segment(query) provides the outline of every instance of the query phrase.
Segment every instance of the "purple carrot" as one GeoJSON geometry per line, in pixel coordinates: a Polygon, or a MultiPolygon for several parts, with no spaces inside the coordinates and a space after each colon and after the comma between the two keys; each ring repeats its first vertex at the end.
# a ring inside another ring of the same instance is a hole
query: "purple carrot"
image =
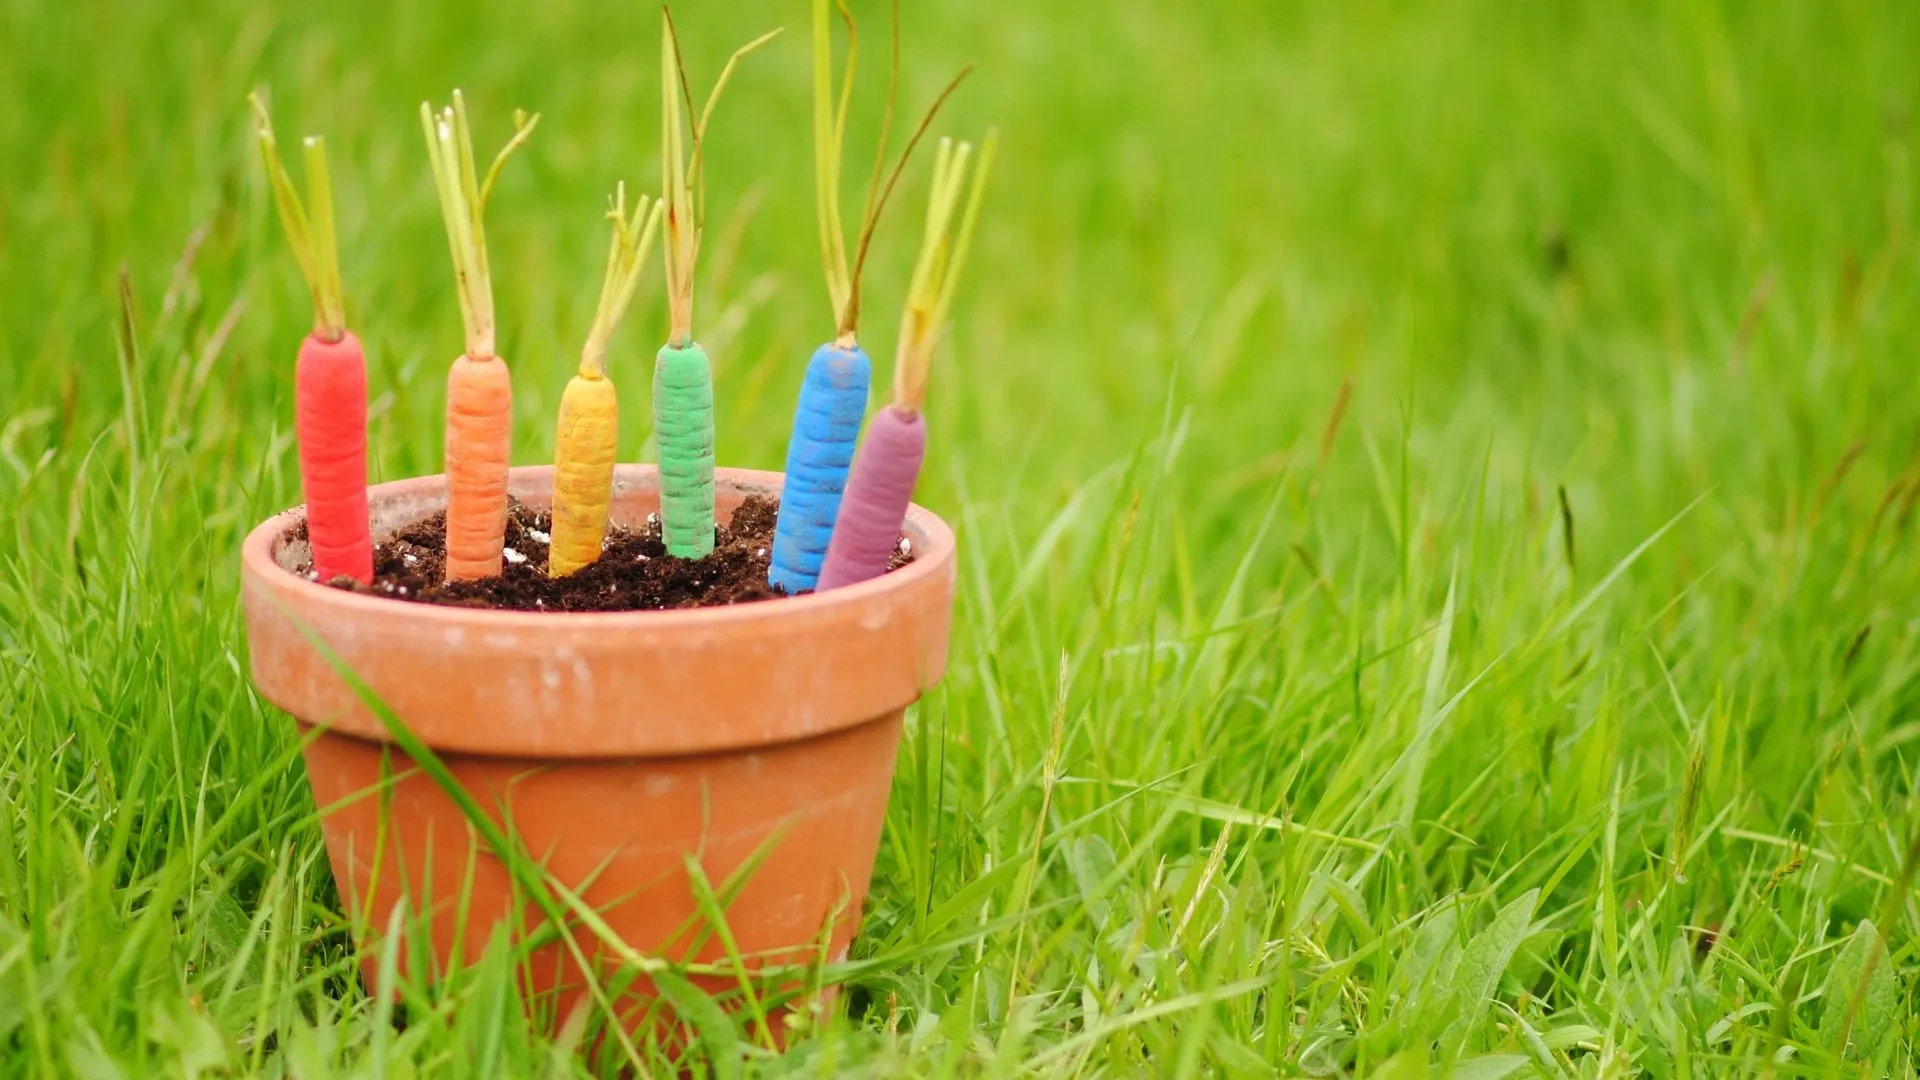
{"type": "Polygon", "coordinates": [[[866,440],[854,462],[817,586],[822,591],[871,579],[885,572],[896,545],[926,451],[926,425],[919,412],[892,404],[877,414],[868,428],[866,440]]]}
{"type": "Polygon", "coordinates": [[[989,132],[956,235],[949,235],[972,147],[943,140],[937,153],[925,234],[909,288],[896,364],[892,403],[876,415],[854,460],[817,586],[823,591],[876,578],[887,571],[925,454],[927,436],[923,410],[930,359],[953,296],[954,286],[967,253],[996,144],[995,134],[989,132]]]}

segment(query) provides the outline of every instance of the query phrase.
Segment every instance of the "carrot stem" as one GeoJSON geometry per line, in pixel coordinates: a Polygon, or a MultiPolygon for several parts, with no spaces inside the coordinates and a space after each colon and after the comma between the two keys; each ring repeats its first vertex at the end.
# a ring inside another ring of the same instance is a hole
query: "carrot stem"
{"type": "Polygon", "coordinates": [[[316,328],[324,339],[345,333],[344,295],[337,248],[337,233],[330,177],[324,141],[321,136],[314,135],[303,138],[303,157],[312,204],[308,238],[313,246],[313,259],[319,278],[316,289],[316,328]]]}
{"type": "MultiPolygon", "coordinates": [[[[884,184],[879,186],[876,195],[870,191],[870,209],[865,215],[854,261],[850,303],[841,318],[842,338],[853,334],[858,321],[860,302],[860,286],[872,238],[885,207],[916,147],[945,103],[972,70],[970,66],[962,69],[942,90],[912,133],[884,184]]],[[[880,170],[876,168],[876,179],[880,170]]]]}
{"type": "Polygon", "coordinates": [[[477,174],[463,93],[456,89],[452,96],[453,103],[436,115],[430,104],[422,102],[420,114],[436,188],[446,224],[466,336],[466,354],[475,360],[493,358],[495,346],[495,318],[483,219],[486,199],[506,159],[529,138],[540,117],[515,111],[515,132],[494,160],[483,186],[477,174]]]}
{"type": "Polygon", "coordinates": [[[494,158],[480,186],[477,204],[479,213],[483,214],[494,185],[506,162],[515,152],[529,140],[540,119],[539,114],[527,114],[524,110],[516,109],[513,115],[515,131],[494,158]]]}
{"type": "MultiPolygon", "coordinates": [[[[901,56],[898,0],[891,3],[889,78],[880,132],[862,211],[862,221],[870,230],[870,223],[877,221],[880,204],[875,203],[880,196],[880,185],[884,173],[886,149],[890,139],[897,96],[901,56]]],[[[851,40],[853,30],[851,16],[842,0],[841,8],[846,17],[851,40]]],[[[851,75],[852,58],[850,53],[849,62],[849,79],[851,75]]]]}
{"type": "Polygon", "coordinates": [[[614,224],[607,269],[598,305],[582,353],[581,374],[598,373],[604,369],[604,360],[610,338],[628,308],[643,274],[647,254],[654,242],[664,211],[663,202],[641,195],[629,216],[626,211],[625,188],[622,183],[617,189],[613,208],[608,215],[614,224]]]}
{"type": "Polygon", "coordinates": [[[679,85],[674,76],[679,65],[678,50],[672,34],[670,16],[663,16],[665,23],[662,39],[662,198],[667,202],[667,237],[663,250],[670,319],[669,346],[686,346],[692,341],[692,271],[698,248],[700,225],[694,216],[691,193],[687,188],[679,85]]]}
{"type": "Polygon", "coordinates": [[[315,314],[314,334],[325,342],[339,342],[346,332],[342,279],[338,260],[335,223],[330,178],[324,143],[318,135],[303,139],[303,156],[312,204],[311,213],[282,161],[266,106],[257,92],[248,96],[278,216],[310,290],[315,314]]]}
{"type": "Polygon", "coordinates": [[[847,63],[841,96],[842,106],[837,116],[833,108],[831,21],[828,0],[814,0],[812,7],[813,65],[813,128],[816,207],[824,273],[836,322],[842,318],[852,293],[841,218],[839,192],[846,108],[858,56],[857,37],[850,15],[846,17],[849,38],[847,63]]]}
{"type": "Polygon", "coordinates": [[[943,139],[937,152],[922,245],[910,281],[896,358],[894,403],[916,412],[923,406],[932,352],[943,330],[958,279],[970,249],[972,232],[977,224],[986,179],[991,170],[997,147],[997,131],[988,131],[957,233],[952,230],[954,211],[967,175],[972,146],[943,139]]]}
{"type": "Polygon", "coordinates": [[[910,136],[890,173],[885,166],[892,128],[900,71],[899,10],[894,0],[889,75],[881,128],[854,244],[851,271],[840,203],[845,137],[859,52],[858,28],[844,0],[834,0],[848,32],[847,58],[836,106],[833,90],[833,61],[829,0],[814,0],[812,11],[813,49],[813,128],[816,211],[823,270],[836,324],[835,346],[843,350],[856,347],[860,308],[860,282],[871,242],[895,184],[918,143],[944,104],[971,69],[965,67],[942,90],[910,136]]]}
{"type": "Polygon", "coordinates": [[[701,172],[705,137],[715,106],[739,61],[780,34],[780,29],[769,31],[735,50],[724,65],[696,120],[683,121],[682,107],[691,115],[691,101],[685,99],[686,76],[669,9],[663,7],[662,56],[662,199],[666,202],[664,251],[670,315],[669,345],[682,348],[692,344],[693,275],[705,222],[705,210],[701,172]],[[685,123],[691,123],[691,156],[688,152],[688,133],[682,130],[685,123]]]}

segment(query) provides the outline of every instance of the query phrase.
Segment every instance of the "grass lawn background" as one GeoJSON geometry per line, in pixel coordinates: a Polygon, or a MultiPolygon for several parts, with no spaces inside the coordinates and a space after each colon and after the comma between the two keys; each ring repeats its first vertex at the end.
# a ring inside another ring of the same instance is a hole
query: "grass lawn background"
{"type": "MultiPolygon", "coordinates": [[[[910,718],[845,1016],[764,1070],[877,1075],[1421,1075],[1434,1062],[1477,1076],[1913,1075],[1920,845],[1919,278],[1915,224],[1920,12],[1905,4],[906,3],[904,99],[917,109],[963,61],[979,66],[936,130],[1005,135],[986,218],[931,389],[932,452],[917,497],[958,525],[964,558],[950,675],[910,718]]],[[[518,105],[544,114],[489,213],[502,351],[514,368],[516,463],[550,462],[553,413],[592,314],[612,183],[658,187],[657,16],[645,4],[0,3],[0,785],[0,1075],[574,1075],[588,1066],[530,1036],[510,1006],[504,952],[397,1025],[358,985],[290,722],[251,694],[236,590],[239,537],[300,495],[291,435],[293,354],[310,316],[251,144],[244,92],[266,84],[283,138],[324,131],[333,150],[350,316],[369,352],[375,479],[438,471],[445,368],[461,345],[448,259],[414,109],[462,85],[488,154],[518,105]],[[117,350],[123,264],[136,327],[117,350]]],[[[805,4],[754,0],[678,12],[697,86],[733,46],[775,24],[788,36],[742,66],[714,126],[698,332],[715,361],[721,464],[778,468],[805,357],[830,328],[812,218],[805,4]]],[[[665,319],[657,270],[608,358],[625,400],[621,460],[650,460],[645,385],[665,319]]],[[[868,275],[866,341],[887,371],[926,162],[913,172],[868,275]]],[[[852,146],[871,141],[884,62],[872,46],[852,146]]],[[[858,3],[870,44],[884,38],[885,7],[858,3]]]]}

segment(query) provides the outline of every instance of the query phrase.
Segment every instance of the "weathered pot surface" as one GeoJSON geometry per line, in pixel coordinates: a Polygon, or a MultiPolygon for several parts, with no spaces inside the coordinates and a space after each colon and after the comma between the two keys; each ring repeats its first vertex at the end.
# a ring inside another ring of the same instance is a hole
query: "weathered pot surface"
{"type": "MultiPolygon", "coordinates": [[[[685,859],[692,855],[716,887],[755,857],[760,861],[725,913],[736,947],[759,963],[785,963],[843,955],[857,925],[881,831],[904,709],[944,673],[955,571],[955,538],[939,518],[915,506],[905,523],[916,561],[886,576],[826,594],[686,611],[546,614],[441,607],[349,593],[291,573],[303,553],[287,534],[300,519],[298,509],[264,522],[244,541],[242,570],[253,679],[261,694],[317,733],[305,755],[336,879],[363,933],[379,931],[404,893],[411,911],[429,910],[435,964],[479,957],[494,924],[514,917],[507,869],[482,850],[467,884],[471,829],[451,800],[388,742],[387,729],[300,629],[303,623],[443,760],[461,783],[633,948],[646,955],[710,963],[724,959],[724,946],[697,916],[685,859]]],[[[375,486],[368,492],[376,539],[442,508],[444,480],[430,477],[375,486]]],[[[526,969],[529,986],[557,1024],[585,997],[582,973],[557,944],[542,947],[526,969]]],[[[657,475],[651,466],[617,469],[613,519],[635,526],[658,507],[657,475]]],[[[778,497],[779,474],[721,468],[715,487],[722,521],[749,493],[778,497]]],[[[551,468],[513,469],[511,491],[530,505],[550,502],[551,468]]],[[[638,1024],[652,991],[642,978],[621,1007],[638,1024]]],[[[589,934],[576,936],[589,956],[605,956],[589,934]]],[[[603,978],[617,965],[596,959],[603,978]]],[[[696,980],[724,990],[731,980],[696,980]]]]}

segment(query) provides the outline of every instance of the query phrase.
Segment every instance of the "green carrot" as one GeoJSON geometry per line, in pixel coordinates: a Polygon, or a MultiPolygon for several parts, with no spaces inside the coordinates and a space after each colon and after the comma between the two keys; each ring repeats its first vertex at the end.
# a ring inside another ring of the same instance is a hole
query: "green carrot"
{"type": "Polygon", "coordinates": [[[713,394],[710,361],[692,335],[693,275],[704,225],[705,206],[700,174],[703,141],[711,113],[737,62],[781,32],[774,29],[735,51],[724,66],[700,114],[695,118],[670,13],[663,8],[662,59],[662,198],[666,205],[665,264],[670,317],[670,337],[657,356],[654,380],[654,420],[660,455],[661,517],[664,543],[670,555],[699,559],[712,551],[715,537],[713,394]],[[682,134],[682,99],[692,121],[690,157],[682,134]]]}

